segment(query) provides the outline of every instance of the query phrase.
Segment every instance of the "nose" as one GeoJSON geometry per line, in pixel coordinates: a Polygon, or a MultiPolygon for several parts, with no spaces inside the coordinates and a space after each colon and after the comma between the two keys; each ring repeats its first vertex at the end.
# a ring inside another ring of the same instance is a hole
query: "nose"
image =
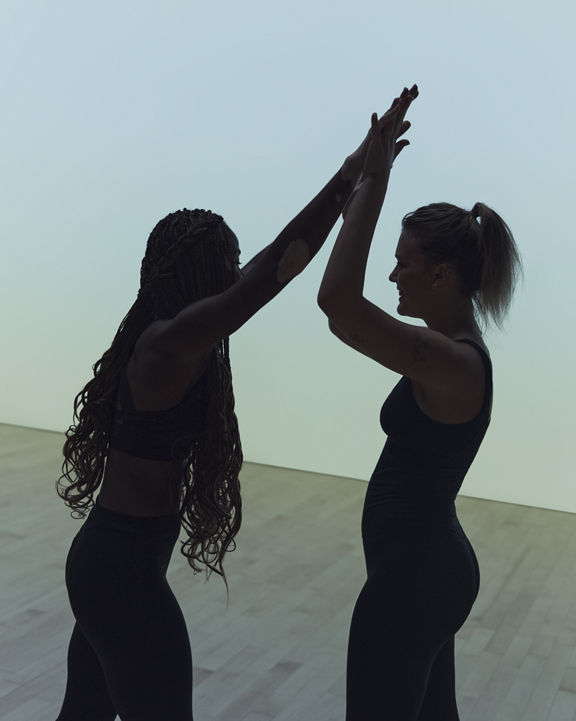
{"type": "Polygon", "coordinates": [[[396,283],[397,275],[397,265],[390,274],[389,277],[389,281],[393,283],[396,283]]]}

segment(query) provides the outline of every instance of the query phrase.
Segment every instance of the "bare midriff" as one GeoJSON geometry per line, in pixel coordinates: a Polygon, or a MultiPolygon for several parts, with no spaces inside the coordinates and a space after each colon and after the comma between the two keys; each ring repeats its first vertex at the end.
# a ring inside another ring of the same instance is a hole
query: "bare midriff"
{"type": "Polygon", "coordinates": [[[110,449],[98,501],[104,507],[122,514],[143,517],[159,516],[178,513],[180,505],[180,494],[183,474],[182,461],[150,460],[133,456],[118,450],[110,449]]]}

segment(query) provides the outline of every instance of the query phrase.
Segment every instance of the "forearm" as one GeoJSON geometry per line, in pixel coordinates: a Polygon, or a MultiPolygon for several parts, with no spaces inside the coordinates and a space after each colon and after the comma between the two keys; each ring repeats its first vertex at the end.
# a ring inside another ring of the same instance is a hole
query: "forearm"
{"type": "Polygon", "coordinates": [[[348,199],[355,184],[354,180],[342,178],[342,173],[340,169],[313,199],[281,232],[274,241],[257,254],[244,268],[246,290],[252,295],[256,304],[260,302],[260,297],[270,299],[306,267],[322,246],[333,227],[348,199]]]}
{"type": "Polygon", "coordinates": [[[244,266],[242,279],[236,283],[233,290],[234,304],[238,311],[238,328],[248,318],[280,292],[285,285],[302,271],[322,246],[339,216],[355,184],[355,180],[343,180],[339,170],[308,205],[286,226],[275,240],[261,251],[244,266]]]}
{"type": "Polygon", "coordinates": [[[347,211],[346,218],[337,238],[323,277],[318,296],[319,305],[327,314],[339,304],[347,304],[362,297],[364,285],[366,266],[372,239],[386,193],[388,178],[370,178],[365,179],[355,195],[347,211]]]}
{"type": "Polygon", "coordinates": [[[340,215],[354,187],[354,180],[343,180],[340,169],[320,191],[281,232],[267,250],[266,257],[279,262],[290,244],[298,240],[303,240],[307,247],[309,259],[315,256],[322,246],[340,215]]]}

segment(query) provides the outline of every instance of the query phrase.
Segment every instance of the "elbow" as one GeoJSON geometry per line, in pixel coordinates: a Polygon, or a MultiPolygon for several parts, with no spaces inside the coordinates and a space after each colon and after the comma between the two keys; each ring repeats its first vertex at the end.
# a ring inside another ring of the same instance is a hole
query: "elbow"
{"type": "Polygon", "coordinates": [[[329,299],[326,293],[320,289],[317,296],[317,303],[320,309],[327,315],[329,315],[329,299]]]}
{"type": "Polygon", "coordinates": [[[342,306],[342,297],[340,293],[323,290],[321,287],[317,297],[317,302],[319,307],[330,320],[332,320],[334,315],[337,314],[342,306]]]}
{"type": "Polygon", "coordinates": [[[349,320],[351,309],[351,302],[340,294],[329,294],[320,292],[317,299],[318,305],[323,312],[328,318],[330,330],[334,332],[334,328],[340,329],[346,326],[349,320]]]}
{"type": "Polygon", "coordinates": [[[342,339],[342,333],[339,328],[335,325],[333,321],[329,319],[328,324],[330,332],[340,339],[342,339]]]}

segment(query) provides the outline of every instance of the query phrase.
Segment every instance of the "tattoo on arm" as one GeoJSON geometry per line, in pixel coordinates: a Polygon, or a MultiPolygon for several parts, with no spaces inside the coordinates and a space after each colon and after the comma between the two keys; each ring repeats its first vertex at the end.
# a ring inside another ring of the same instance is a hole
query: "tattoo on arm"
{"type": "Polygon", "coordinates": [[[420,338],[415,341],[413,348],[413,357],[415,362],[426,362],[428,358],[429,342],[424,339],[420,338]]]}

